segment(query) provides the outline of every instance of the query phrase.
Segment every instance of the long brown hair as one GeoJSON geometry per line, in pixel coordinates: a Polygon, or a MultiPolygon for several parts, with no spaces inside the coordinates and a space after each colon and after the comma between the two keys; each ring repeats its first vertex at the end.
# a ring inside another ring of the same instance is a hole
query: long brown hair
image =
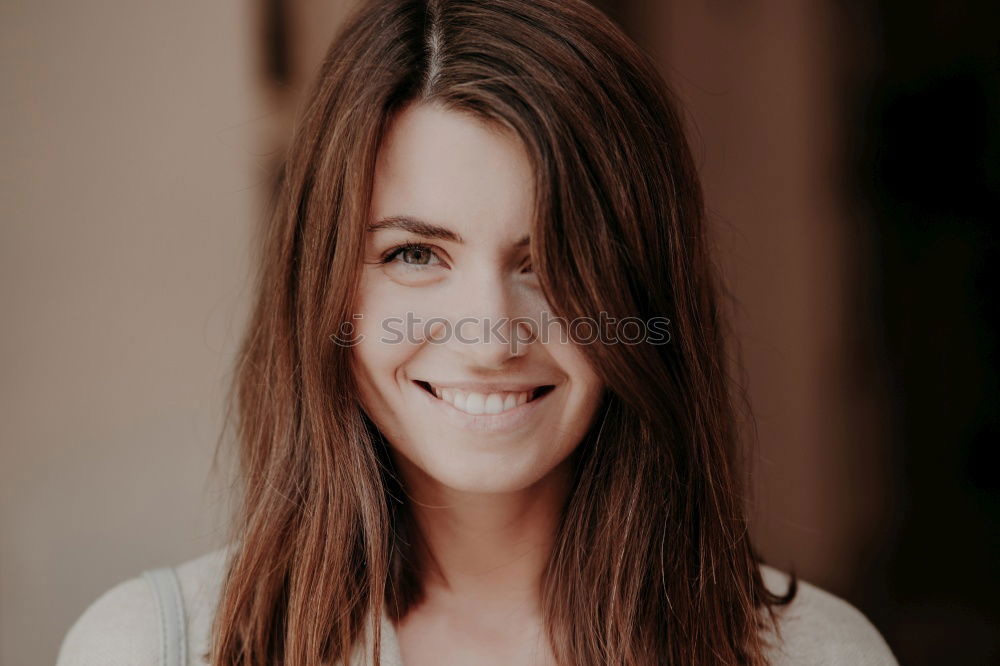
{"type": "Polygon", "coordinates": [[[748,532],[744,497],[747,442],[740,436],[716,281],[704,236],[702,194],[674,99],[650,60],[610,20],[582,0],[378,0],[364,4],[335,38],[300,116],[261,239],[257,299],[236,370],[232,395],[243,488],[231,559],[212,630],[211,663],[302,666],[346,660],[369,626],[378,661],[379,625],[367,623],[385,612],[395,622],[422,598],[421,577],[411,550],[420,541],[385,442],[359,402],[346,347],[331,340],[351,319],[377,152],[388,123],[406,103],[435,103],[516,133],[531,158],[537,182],[532,260],[554,313],[562,317],[669,318],[670,344],[588,344],[589,359],[608,387],[594,426],[573,453],[575,476],[540,592],[547,632],[558,661],[566,665],[757,664],[765,662],[764,628],[775,623],[774,607],[791,599],[795,585],[781,598],[766,590],[748,532]]]}

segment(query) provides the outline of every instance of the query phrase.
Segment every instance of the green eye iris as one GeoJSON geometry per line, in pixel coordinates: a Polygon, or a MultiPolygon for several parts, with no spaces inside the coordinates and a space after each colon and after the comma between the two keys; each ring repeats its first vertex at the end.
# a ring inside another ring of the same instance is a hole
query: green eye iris
{"type": "Polygon", "coordinates": [[[432,253],[428,249],[418,246],[403,249],[400,253],[404,260],[404,263],[423,265],[430,263],[432,257],[432,253]]]}

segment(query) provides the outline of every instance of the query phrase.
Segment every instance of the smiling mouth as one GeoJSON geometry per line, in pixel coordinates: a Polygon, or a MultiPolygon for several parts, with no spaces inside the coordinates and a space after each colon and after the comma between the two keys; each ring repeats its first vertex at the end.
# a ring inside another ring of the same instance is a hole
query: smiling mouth
{"type": "Polygon", "coordinates": [[[544,385],[536,387],[530,391],[481,393],[449,388],[439,388],[425,381],[415,380],[414,383],[438,400],[446,402],[460,411],[473,415],[491,415],[500,414],[515,409],[521,405],[541,399],[556,387],[552,385],[544,385]]]}

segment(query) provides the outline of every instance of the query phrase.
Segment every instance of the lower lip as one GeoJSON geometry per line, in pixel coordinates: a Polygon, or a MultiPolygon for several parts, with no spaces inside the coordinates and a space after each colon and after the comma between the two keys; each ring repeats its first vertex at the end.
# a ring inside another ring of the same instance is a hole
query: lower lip
{"type": "Polygon", "coordinates": [[[558,386],[550,390],[541,396],[498,414],[481,414],[477,415],[469,414],[456,408],[451,404],[433,395],[411,380],[412,387],[448,422],[458,428],[478,432],[494,433],[512,432],[524,426],[539,410],[540,403],[542,403],[557,390],[558,386]]]}

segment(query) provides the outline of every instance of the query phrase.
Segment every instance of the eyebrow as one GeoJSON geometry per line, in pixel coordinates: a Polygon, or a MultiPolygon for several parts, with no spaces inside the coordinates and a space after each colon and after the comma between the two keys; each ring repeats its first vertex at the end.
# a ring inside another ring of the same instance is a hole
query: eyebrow
{"type": "MultiPolygon", "coordinates": [[[[450,241],[461,244],[465,242],[460,234],[444,227],[427,222],[411,216],[389,216],[369,224],[367,230],[370,234],[381,230],[392,229],[397,229],[409,232],[427,238],[450,241]]],[[[514,247],[523,247],[530,245],[530,237],[526,235],[514,243],[514,247]]]]}

